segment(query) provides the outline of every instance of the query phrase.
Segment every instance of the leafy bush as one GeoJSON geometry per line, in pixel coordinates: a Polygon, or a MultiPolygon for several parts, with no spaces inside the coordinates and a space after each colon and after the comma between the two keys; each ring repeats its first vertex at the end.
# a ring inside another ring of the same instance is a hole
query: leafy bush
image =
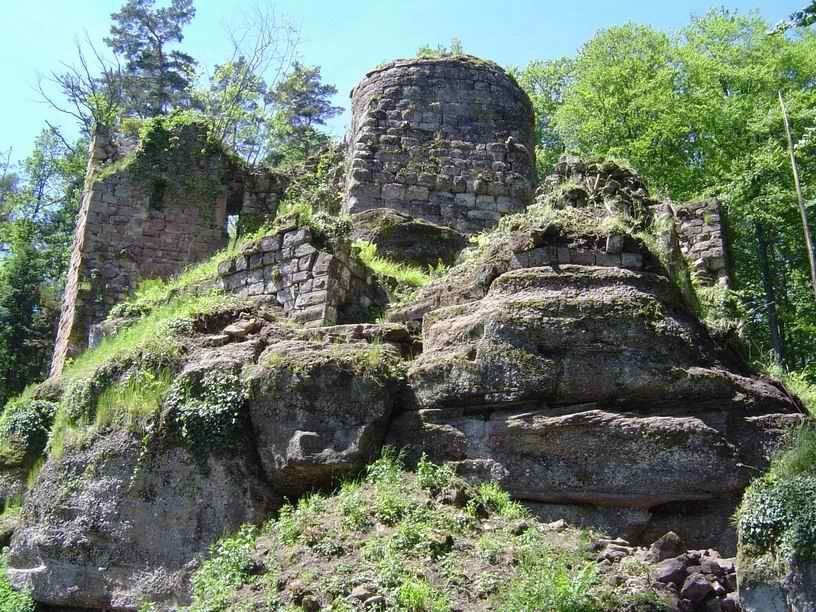
{"type": "Polygon", "coordinates": [[[231,609],[231,596],[234,588],[242,586],[250,580],[254,566],[252,555],[258,533],[254,526],[244,526],[234,536],[221,540],[210,548],[210,557],[192,577],[193,603],[191,609],[195,612],[218,612],[231,609]]]}
{"type": "Polygon", "coordinates": [[[246,391],[239,377],[234,374],[212,370],[205,373],[200,380],[189,377],[179,378],[169,392],[165,402],[168,409],[168,417],[181,438],[189,443],[194,450],[207,450],[230,443],[236,431],[241,412],[246,400],[246,391]]]}
{"type": "Polygon", "coordinates": [[[366,473],[366,479],[369,483],[376,484],[384,483],[389,484],[398,483],[402,477],[404,466],[403,454],[390,446],[383,447],[383,449],[379,458],[367,466],[366,473]]]}
{"type": "Polygon", "coordinates": [[[447,464],[439,465],[432,463],[428,458],[424,451],[417,465],[416,472],[417,481],[422,488],[431,492],[435,493],[444,489],[449,486],[455,477],[455,473],[452,467],[447,464]]]}
{"type": "Polygon", "coordinates": [[[811,472],[780,479],[769,474],[753,482],[746,491],[737,518],[741,544],[751,547],[754,553],[769,553],[787,559],[794,557],[806,559],[816,559],[816,473],[811,472]]]}
{"type": "Polygon", "coordinates": [[[0,612],[36,612],[36,606],[31,596],[27,593],[14,590],[6,577],[7,567],[5,555],[0,557],[0,612]]]}
{"type": "Polygon", "coordinates": [[[0,420],[0,459],[7,464],[14,464],[23,462],[25,458],[35,456],[43,451],[47,443],[49,431],[53,422],[57,407],[57,403],[29,398],[19,398],[9,401],[0,420]]]}

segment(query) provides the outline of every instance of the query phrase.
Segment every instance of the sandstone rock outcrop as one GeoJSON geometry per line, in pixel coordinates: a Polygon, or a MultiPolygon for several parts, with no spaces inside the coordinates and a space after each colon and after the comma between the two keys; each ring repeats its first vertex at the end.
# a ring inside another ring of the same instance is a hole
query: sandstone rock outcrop
{"type": "MultiPolygon", "coordinates": [[[[287,499],[329,487],[363,469],[388,444],[404,449],[411,462],[425,455],[475,482],[497,482],[546,521],[564,520],[626,537],[626,543],[608,539],[598,561],[612,563],[636,553],[657,567],[660,579],[688,609],[731,609],[733,568],[720,565],[709,546],[731,555],[737,544],[730,518],[747,483],[762,469],[787,430],[805,420],[799,405],[784,387],[751,371],[734,350],[717,342],[695,314],[689,268],[681,253],[707,253],[690,262],[702,283],[727,285],[727,274],[708,247],[728,248],[711,230],[700,231],[672,206],[653,200],[637,174],[614,163],[564,157],[533,199],[532,118],[529,101],[510,77],[496,66],[464,58],[395,62],[370,74],[354,91],[355,113],[344,206],[356,225],[339,239],[288,219],[220,263],[216,276],[184,291],[215,291],[241,305],[220,312],[161,321],[169,349],[158,342],[89,373],[83,414],[67,414],[75,388],[67,386],[60,419],[73,421],[78,434],[61,455],[53,450],[25,504],[9,553],[10,578],[46,605],[129,610],[146,600],[166,609],[188,602],[190,576],[217,537],[261,520],[287,499]],[[172,374],[154,413],[138,427],[95,419],[100,395],[141,369],[172,374]],[[382,256],[421,267],[451,263],[451,269],[390,308],[374,274],[350,253],[350,238],[373,242],[382,256]],[[671,530],[677,533],[649,550],[634,551],[671,530]],[[700,550],[681,552],[680,541],[700,550]]],[[[30,462],[4,463],[4,496],[19,490],[30,462]]],[[[140,319],[135,313],[105,325],[111,334],[125,332],[140,319]]],[[[226,187],[219,181],[213,202],[222,217],[228,208],[226,187]]],[[[206,222],[212,244],[221,244],[223,226],[206,222]]],[[[193,248],[185,258],[171,257],[173,269],[200,256],[193,248]]],[[[82,303],[69,293],[65,312],[82,303]]],[[[83,247],[84,220],[77,231],[78,250],[83,247]]],[[[175,293],[154,308],[172,307],[175,293]]],[[[809,566],[795,576],[800,581],[811,575],[809,566]]],[[[72,276],[79,280],[81,251],[72,276]]]]}
{"type": "MultiPolygon", "coordinates": [[[[785,394],[771,383],[742,375],[720,354],[703,329],[682,307],[676,292],[664,276],[610,267],[568,265],[517,270],[498,276],[483,300],[436,310],[424,317],[422,354],[411,367],[407,378],[416,402],[415,409],[397,417],[388,441],[411,448],[415,456],[424,451],[435,461],[452,461],[475,479],[497,480],[517,498],[537,503],[589,505],[602,508],[648,511],[683,502],[731,500],[730,509],[715,508],[721,534],[702,533],[679,513],[672,517],[674,529],[695,545],[715,540],[723,550],[734,551],[734,536],[726,521],[740,492],[753,476],[755,467],[766,463],[769,448],[757,448],[751,441],[779,435],[781,421],[791,427],[802,420],[785,394]]],[[[648,525],[628,526],[627,534],[635,540],[648,525]]]]}
{"type": "Polygon", "coordinates": [[[215,539],[247,522],[259,522],[278,502],[249,453],[212,454],[202,463],[188,449],[170,446],[145,455],[140,436],[118,431],[94,439],[84,448],[72,448],[60,459],[51,459],[42,471],[35,489],[29,494],[22,518],[23,526],[15,532],[9,555],[9,577],[15,586],[31,591],[37,601],[48,605],[100,609],[133,609],[144,599],[172,605],[187,602],[192,561],[201,556],[215,539]]]}

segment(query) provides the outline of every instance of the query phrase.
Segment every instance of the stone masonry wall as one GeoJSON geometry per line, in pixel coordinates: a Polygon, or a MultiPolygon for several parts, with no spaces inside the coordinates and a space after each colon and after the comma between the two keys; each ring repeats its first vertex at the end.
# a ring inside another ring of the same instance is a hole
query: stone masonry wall
{"type": "Polygon", "coordinates": [[[718,285],[726,287],[730,285],[729,256],[726,227],[720,202],[716,198],[673,206],[681,249],[698,281],[705,285],[718,285]]]}
{"type": "Polygon", "coordinates": [[[533,112],[529,99],[511,77],[494,64],[465,56],[452,58],[398,60],[371,72],[351,91],[353,116],[350,137],[345,212],[354,213],[375,208],[389,208],[470,234],[494,226],[503,214],[520,211],[530,203],[534,183],[533,112]]]}
{"type": "Polygon", "coordinates": [[[309,327],[368,321],[370,317],[370,307],[384,305],[385,297],[365,267],[353,257],[348,242],[336,244],[330,249],[322,245],[310,228],[291,226],[264,237],[236,257],[220,263],[218,270],[219,285],[223,290],[250,297],[269,298],[282,306],[286,314],[309,327]]]}
{"type": "MultiPolygon", "coordinates": [[[[163,152],[161,158],[140,164],[140,150],[123,151],[120,139],[100,131],[94,136],[74,241],[51,372],[52,377],[61,373],[66,359],[87,347],[93,327],[103,320],[114,305],[124,299],[142,279],[170,277],[189,265],[207,258],[227,244],[226,221],[229,206],[236,213],[248,196],[234,185],[240,174],[233,161],[226,155],[207,146],[206,134],[199,125],[181,127],[171,151],[163,152]]],[[[262,193],[249,198],[255,206],[270,194],[262,193]]],[[[134,143],[127,143],[127,149],[134,149],[134,143]]]]}

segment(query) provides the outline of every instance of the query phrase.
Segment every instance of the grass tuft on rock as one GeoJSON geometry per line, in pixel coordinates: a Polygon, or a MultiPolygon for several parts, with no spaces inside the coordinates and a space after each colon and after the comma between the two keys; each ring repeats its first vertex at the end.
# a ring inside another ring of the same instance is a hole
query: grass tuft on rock
{"type": "Polygon", "coordinates": [[[639,607],[644,597],[613,592],[589,550],[590,534],[574,529],[561,530],[540,523],[494,482],[471,487],[458,478],[450,467],[433,464],[423,456],[414,472],[404,469],[401,454],[387,448],[359,479],[346,481],[332,494],[312,493],[282,507],[275,516],[260,528],[248,527],[212,546],[209,558],[193,577],[193,612],[213,612],[247,609],[397,610],[419,612],[442,612],[456,609],[479,610],[545,610],[557,612],[589,612],[605,610],[662,610],[654,596],[647,607],[639,607]]]}

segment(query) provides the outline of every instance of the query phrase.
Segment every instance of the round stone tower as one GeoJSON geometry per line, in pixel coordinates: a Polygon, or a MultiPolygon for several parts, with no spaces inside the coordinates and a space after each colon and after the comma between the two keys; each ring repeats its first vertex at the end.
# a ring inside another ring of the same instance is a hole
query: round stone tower
{"type": "Polygon", "coordinates": [[[494,226],[504,214],[524,209],[531,201],[534,179],[533,111],[528,96],[505,71],[495,64],[467,56],[445,58],[398,60],[370,72],[351,92],[353,114],[344,212],[355,213],[376,208],[386,208],[472,234],[494,226]]]}

